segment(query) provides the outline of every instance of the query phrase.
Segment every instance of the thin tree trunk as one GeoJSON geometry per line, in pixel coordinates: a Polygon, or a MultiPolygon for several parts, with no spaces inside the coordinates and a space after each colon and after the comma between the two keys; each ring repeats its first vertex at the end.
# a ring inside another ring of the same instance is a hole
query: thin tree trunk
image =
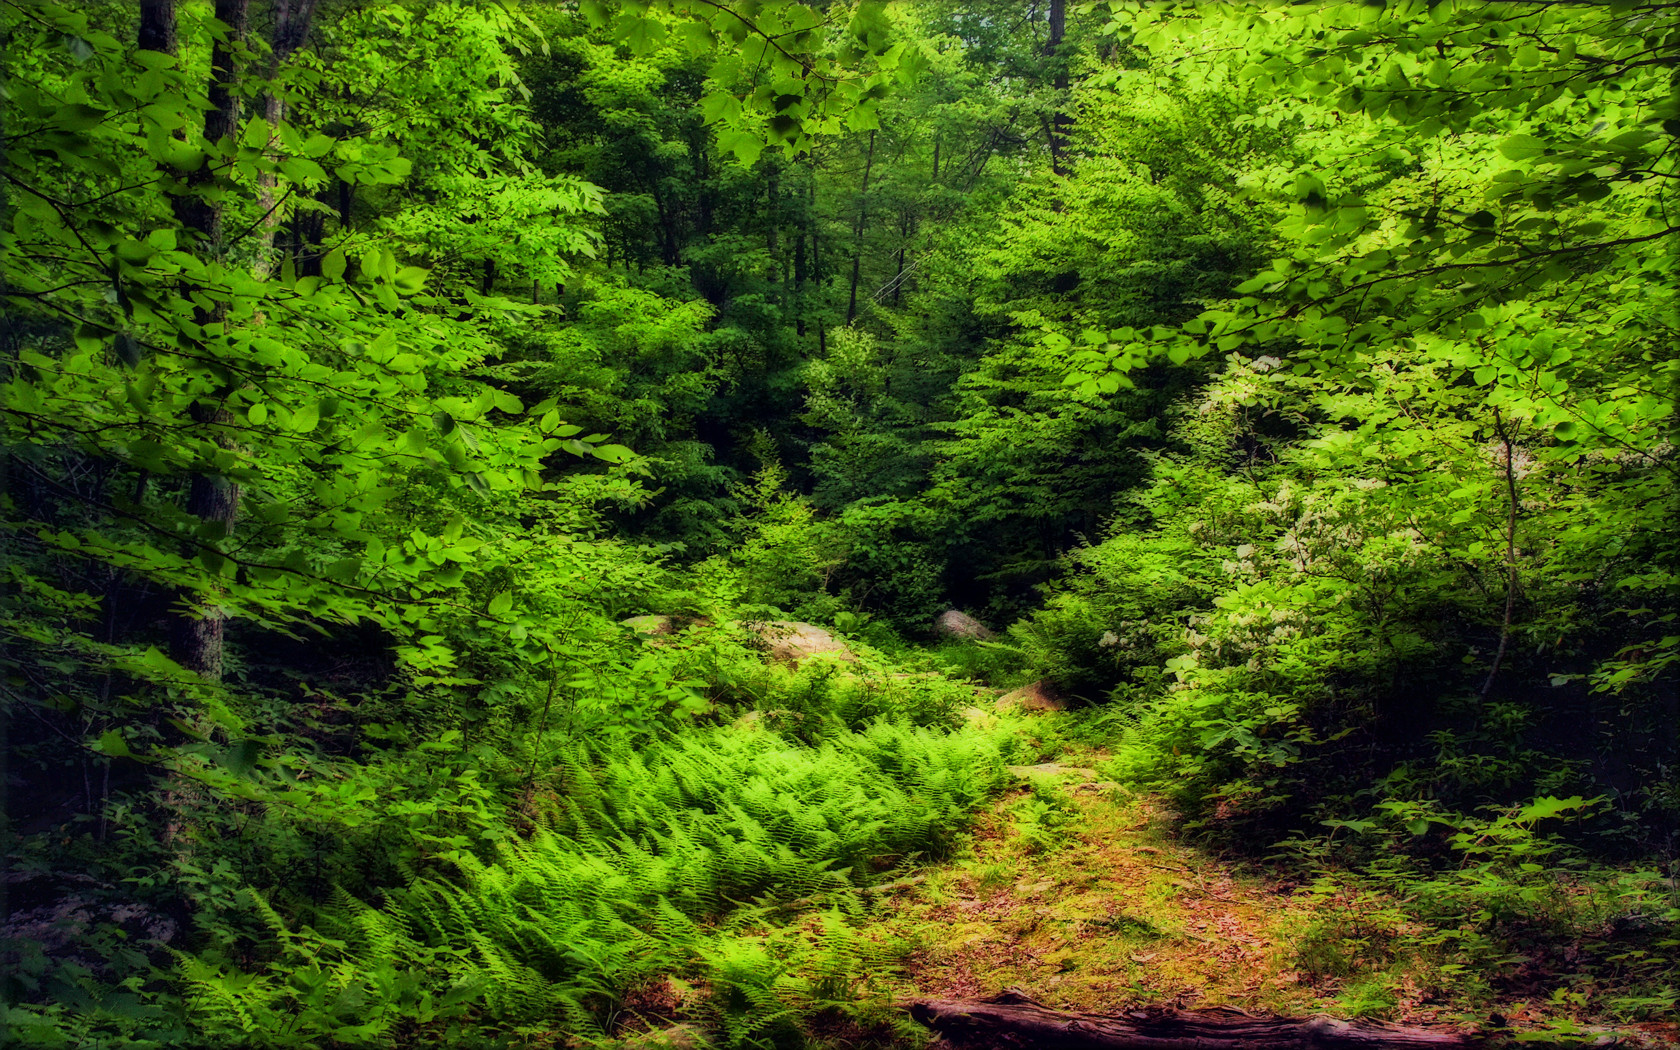
{"type": "MultiPolygon", "coordinates": [[[[285,116],[285,101],[274,84],[281,70],[307,38],[317,0],[277,0],[274,25],[270,38],[271,55],[266,78],[268,82],[262,101],[263,116],[270,129],[269,148],[273,149],[278,137],[278,129],[285,116]]],[[[262,218],[259,224],[260,241],[253,265],[253,274],[258,280],[266,279],[274,268],[274,245],[282,214],[280,203],[275,198],[276,179],[272,173],[264,172],[257,176],[257,199],[262,218]]]]}
{"type": "Polygon", "coordinates": [[[1508,648],[1516,596],[1519,582],[1515,539],[1520,504],[1516,482],[1513,439],[1506,423],[1494,409],[1494,426],[1503,446],[1503,472],[1507,495],[1507,509],[1505,535],[1506,543],[1505,557],[1507,570],[1506,593],[1498,646],[1487,677],[1482,686],[1479,695],[1484,699],[1489,695],[1508,648]]]}
{"type": "Polygon", "coordinates": [[[856,316],[858,286],[860,277],[863,236],[867,221],[868,201],[867,196],[877,132],[872,129],[866,154],[866,161],[860,190],[858,215],[854,231],[854,253],[850,283],[849,302],[846,321],[848,326],[856,316]]]}
{"type": "Polygon", "coordinates": [[[1060,53],[1065,37],[1066,15],[1066,0],[1051,0],[1049,11],[1049,36],[1044,53],[1054,67],[1052,84],[1057,93],[1055,109],[1045,124],[1053,174],[1064,176],[1068,173],[1064,159],[1067,133],[1071,120],[1065,110],[1067,90],[1069,86],[1066,57],[1060,53]]]}
{"type": "MultiPolygon", "coordinates": [[[[213,145],[236,134],[240,107],[233,87],[237,76],[235,52],[247,32],[249,17],[249,0],[216,0],[214,17],[228,27],[228,35],[213,46],[207,96],[209,104],[203,130],[204,137],[213,145]]],[[[225,249],[222,207],[207,200],[201,191],[215,176],[218,165],[208,162],[186,175],[188,193],[172,198],[172,204],[179,223],[198,234],[201,245],[210,257],[219,258],[225,249]]]]}
{"type": "Polygon", "coordinates": [[[777,168],[772,166],[767,175],[766,246],[774,267],[779,251],[778,235],[779,207],[779,181],[777,168]]]}
{"type": "Polygon", "coordinates": [[[794,235],[795,243],[793,261],[793,294],[796,334],[802,338],[806,333],[804,285],[806,278],[806,236],[804,228],[799,228],[794,235]]]}
{"type": "MultiPolygon", "coordinates": [[[[815,297],[820,307],[826,308],[826,293],[825,278],[820,251],[820,225],[816,208],[815,174],[813,166],[808,187],[808,205],[810,220],[811,258],[811,269],[812,281],[815,287],[815,297]]],[[[823,336],[823,322],[818,318],[817,325],[819,341],[819,352],[825,352],[826,348],[823,336]]]]}

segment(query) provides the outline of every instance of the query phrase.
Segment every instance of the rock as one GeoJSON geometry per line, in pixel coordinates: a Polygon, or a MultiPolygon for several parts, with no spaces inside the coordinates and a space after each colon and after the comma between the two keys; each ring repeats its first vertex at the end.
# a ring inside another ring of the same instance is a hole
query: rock
{"type": "Polygon", "coordinates": [[[676,633],[677,627],[673,617],[666,615],[641,615],[624,619],[621,623],[636,633],[649,636],[666,636],[676,633]]]}
{"type": "Polygon", "coordinates": [[[641,615],[628,618],[619,622],[638,634],[648,637],[656,638],[672,636],[691,626],[707,626],[712,622],[706,617],[660,615],[641,615]]]}
{"type": "Polygon", "coordinates": [[[1047,680],[1041,680],[1006,694],[997,701],[997,710],[1004,711],[1018,708],[1025,711],[1062,712],[1068,710],[1066,705],[1057,695],[1053,687],[1047,680]]]}
{"type": "Polygon", "coordinates": [[[805,659],[815,656],[829,654],[847,661],[855,661],[856,657],[843,642],[827,630],[808,623],[789,621],[772,621],[745,624],[766,645],[770,659],[796,666],[805,659]]]}
{"type": "Polygon", "coordinates": [[[956,640],[986,640],[994,637],[994,633],[977,620],[959,611],[952,609],[939,614],[935,622],[935,634],[943,639],[956,640]]]}

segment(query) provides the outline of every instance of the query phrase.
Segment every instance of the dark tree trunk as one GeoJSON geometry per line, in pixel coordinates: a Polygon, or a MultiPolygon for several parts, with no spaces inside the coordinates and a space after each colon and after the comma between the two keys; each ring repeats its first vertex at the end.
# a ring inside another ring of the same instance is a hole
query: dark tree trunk
{"type": "Polygon", "coordinates": [[[1057,92],[1056,108],[1047,125],[1047,137],[1053,173],[1063,177],[1068,173],[1065,157],[1067,134],[1072,121],[1065,109],[1067,100],[1066,93],[1069,86],[1067,57],[1061,53],[1065,38],[1066,16],[1066,0],[1051,0],[1049,11],[1049,38],[1044,52],[1053,67],[1052,83],[1057,92]]]}
{"type": "MultiPolygon", "coordinates": [[[[171,651],[176,662],[209,680],[218,681],[222,678],[226,613],[215,606],[205,606],[198,615],[183,613],[177,615],[171,627],[171,651]]],[[[240,487],[229,479],[207,474],[194,474],[190,481],[186,508],[189,513],[205,522],[220,522],[224,528],[224,537],[231,533],[240,505],[240,487]]],[[[234,423],[232,413],[220,405],[199,404],[192,407],[191,416],[200,425],[220,427],[234,423]]],[[[192,597],[183,593],[183,600],[192,597]]]]}
{"type": "Polygon", "coordinates": [[[497,272],[496,261],[492,258],[484,259],[481,286],[481,294],[487,296],[491,294],[494,289],[497,272]]]}
{"type": "Polygon", "coordinates": [[[806,237],[804,229],[800,228],[794,233],[793,278],[794,294],[793,298],[795,314],[796,335],[802,337],[806,334],[804,286],[806,278],[806,237]]]}
{"type": "MultiPolygon", "coordinates": [[[[239,117],[236,58],[248,28],[249,0],[216,0],[214,16],[229,27],[228,35],[213,46],[203,136],[213,144],[236,135],[239,117]]],[[[206,594],[184,590],[178,597],[182,607],[170,625],[171,654],[176,662],[212,681],[222,677],[225,613],[205,600],[206,594]]],[[[218,259],[226,253],[222,208],[202,193],[216,173],[216,164],[206,163],[186,177],[188,192],[170,201],[181,226],[196,233],[199,247],[209,258],[218,259]]],[[[202,473],[190,477],[186,511],[203,522],[220,524],[212,544],[231,536],[240,505],[240,487],[228,478],[202,473]]],[[[233,419],[224,404],[228,389],[190,407],[190,419],[224,447],[230,447],[232,439],[226,427],[233,419]]],[[[173,3],[143,5],[140,27],[141,40],[173,47],[175,39],[173,3]]],[[[226,306],[196,310],[195,321],[201,325],[227,322],[226,306]]]]}
{"type": "MultiPolygon", "coordinates": [[[[814,298],[820,311],[826,309],[826,285],[820,250],[820,229],[816,209],[815,177],[813,167],[809,186],[808,211],[810,219],[811,259],[811,277],[815,292],[814,298]]],[[[822,320],[818,319],[817,324],[819,343],[819,352],[827,353],[822,320]]]]}
{"type": "Polygon", "coordinates": [[[856,316],[858,286],[860,277],[863,236],[867,221],[868,201],[867,195],[877,133],[872,129],[866,154],[866,161],[860,191],[858,216],[854,230],[854,253],[850,283],[849,302],[846,321],[848,326],[856,316]]]}
{"type": "MultiPolygon", "coordinates": [[[[249,19],[249,0],[216,0],[214,17],[229,27],[228,35],[213,46],[207,96],[209,108],[205,116],[204,137],[213,145],[236,134],[240,110],[234,86],[237,78],[236,55],[246,35],[249,19]]],[[[207,200],[201,192],[216,176],[219,165],[208,161],[186,176],[188,193],[172,198],[172,206],[179,223],[199,235],[200,245],[210,257],[219,257],[225,250],[222,207],[207,200]]]]}
{"type": "Polygon", "coordinates": [[[139,7],[140,18],[137,44],[139,49],[175,55],[178,49],[175,7],[175,0],[141,0],[139,7]]]}
{"type": "Polygon", "coordinates": [[[766,246],[774,265],[779,251],[778,235],[779,209],[779,185],[778,170],[772,166],[767,174],[766,246]]]}
{"type": "Polygon", "coordinates": [[[1373,1022],[1347,1022],[1324,1017],[1297,1019],[1254,1016],[1235,1010],[1183,1011],[1164,1009],[1137,1010],[1117,1015],[1079,1014],[1053,1011],[1017,993],[1008,993],[987,1001],[926,1000],[911,1004],[912,1017],[954,1043],[972,1042],[984,1045],[1022,1045],[1052,1050],[1364,1050],[1474,1047],[1482,1042],[1478,1036],[1373,1022]]]}

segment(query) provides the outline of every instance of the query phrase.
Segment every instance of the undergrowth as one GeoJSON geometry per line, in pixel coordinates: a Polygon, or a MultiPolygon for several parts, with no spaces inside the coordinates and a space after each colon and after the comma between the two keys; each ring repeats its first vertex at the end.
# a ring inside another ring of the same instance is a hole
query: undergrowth
{"type": "MultiPolygon", "coordinates": [[[[838,892],[867,886],[908,864],[948,853],[971,813],[1000,787],[1009,741],[1006,729],[946,729],[878,715],[851,728],[834,715],[861,686],[837,687],[831,675],[794,676],[786,700],[810,716],[798,734],[783,735],[752,719],[617,743],[564,742],[546,784],[524,807],[529,833],[496,838],[484,848],[449,848],[410,868],[403,883],[358,896],[339,888],[310,908],[278,910],[261,887],[246,885],[232,904],[267,932],[177,956],[183,1015],[149,1035],[118,1035],[123,1026],[110,1008],[79,1011],[79,1027],[53,1009],[11,1011],[14,1029],[48,1043],[111,1038],[110,1044],[288,1047],[366,1046],[477,1039],[491,1031],[515,1045],[547,1045],[561,1029],[583,1039],[604,1039],[627,991],[663,974],[690,974],[710,982],[711,1035],[724,1047],[788,1046],[795,1034],[777,967],[728,927],[778,908],[806,909],[838,892]]],[[[818,998],[840,998],[833,973],[818,998]]]]}

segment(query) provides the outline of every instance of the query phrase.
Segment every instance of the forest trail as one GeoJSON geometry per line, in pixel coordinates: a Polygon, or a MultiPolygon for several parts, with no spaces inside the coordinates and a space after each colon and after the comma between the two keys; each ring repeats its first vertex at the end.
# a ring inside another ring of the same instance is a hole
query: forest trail
{"type": "MultiPolygon", "coordinates": [[[[1247,875],[1175,840],[1168,814],[1154,798],[1130,794],[1101,777],[1099,752],[1079,759],[1010,768],[1017,781],[977,822],[972,856],[930,869],[923,882],[899,894],[880,921],[882,932],[918,946],[906,961],[906,995],[935,998],[981,998],[1014,988],[1041,1002],[1072,1011],[1109,1011],[1147,1005],[1186,1008],[1229,1006],[1255,1012],[1289,1013],[1336,1012],[1332,988],[1317,988],[1296,964],[1298,936],[1313,922],[1314,908],[1298,885],[1247,875]]],[[[1399,1012],[1408,1022],[1437,1019],[1425,1003],[1405,1003],[1399,1012]]]]}
{"type": "MultiPolygon", "coordinates": [[[[1502,1018],[1516,1032],[1553,1028],[1561,1019],[1557,1006],[1512,993],[1479,1010],[1411,985],[1385,995],[1360,985],[1360,975],[1335,975],[1335,952],[1361,933],[1361,918],[1396,902],[1368,892],[1324,895],[1305,882],[1247,869],[1180,841],[1169,809],[1162,801],[1103,778],[1104,752],[1065,752],[1060,761],[1009,767],[1015,784],[979,817],[968,855],[924,869],[920,878],[881,902],[864,937],[903,951],[903,966],[887,980],[895,1004],[927,999],[983,1000],[1011,990],[1058,1010],[1101,1014],[1150,1007],[1200,1010],[1224,1006],[1259,1015],[1373,1018],[1444,1031],[1485,1031],[1490,1017],[1502,1018]]],[[[1680,1023],[1645,1023],[1613,1028],[1584,1024],[1581,1044],[1657,1048],[1680,1047],[1680,1023]]],[[[1381,941],[1378,921],[1362,932],[1381,941]]]]}

